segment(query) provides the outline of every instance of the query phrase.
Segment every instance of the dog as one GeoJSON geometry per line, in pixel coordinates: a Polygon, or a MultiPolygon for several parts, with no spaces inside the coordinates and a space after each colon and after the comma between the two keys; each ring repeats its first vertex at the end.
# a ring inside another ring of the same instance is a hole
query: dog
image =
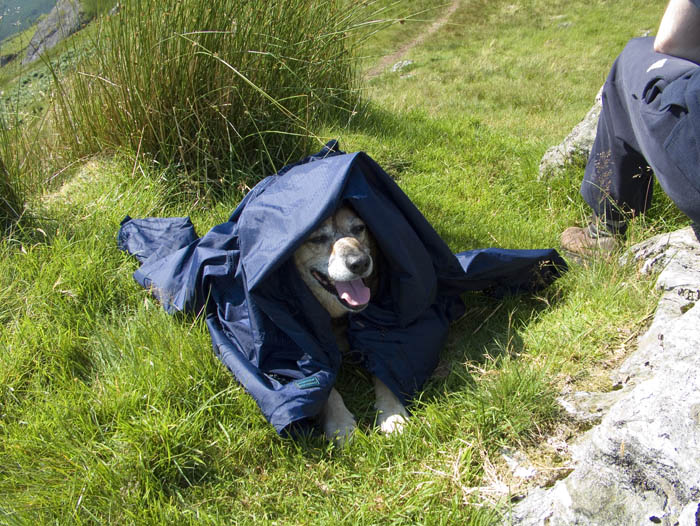
{"type": "MultiPolygon", "coordinates": [[[[294,253],[293,261],[303,281],[332,318],[335,336],[341,350],[349,350],[346,332],[348,314],[363,311],[370,302],[381,278],[377,244],[363,220],[348,205],[339,208],[305,239],[303,243],[294,253]]],[[[322,429],[325,436],[341,446],[350,439],[357,426],[354,416],[347,408],[339,392],[334,387],[320,416],[322,429]]],[[[382,432],[389,433],[401,432],[409,414],[401,402],[381,380],[373,376],[375,395],[375,407],[378,412],[377,423],[382,432]]]]}

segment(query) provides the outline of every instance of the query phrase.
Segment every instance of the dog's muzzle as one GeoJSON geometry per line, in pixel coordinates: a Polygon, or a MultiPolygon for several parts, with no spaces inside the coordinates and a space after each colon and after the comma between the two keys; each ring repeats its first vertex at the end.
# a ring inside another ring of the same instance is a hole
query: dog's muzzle
{"type": "Polygon", "coordinates": [[[336,296],[343,305],[348,309],[352,311],[358,312],[362,310],[368,305],[371,295],[370,289],[365,284],[363,279],[359,278],[349,281],[333,281],[326,275],[316,270],[312,270],[311,274],[325,290],[331,294],[336,296]]]}

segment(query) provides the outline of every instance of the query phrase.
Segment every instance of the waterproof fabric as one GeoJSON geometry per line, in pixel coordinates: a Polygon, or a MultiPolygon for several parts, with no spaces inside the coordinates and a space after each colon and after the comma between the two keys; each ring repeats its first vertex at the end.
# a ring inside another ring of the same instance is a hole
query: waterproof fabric
{"type": "Polygon", "coordinates": [[[303,282],[289,257],[310,233],[343,202],[352,206],[370,228],[383,254],[381,286],[365,310],[349,316],[348,336],[351,346],[366,369],[380,379],[407,405],[436,367],[450,322],[465,313],[460,293],[472,290],[487,290],[496,295],[522,290],[534,290],[554,280],[567,266],[555,250],[520,250],[486,249],[454,254],[390,177],[365,153],[343,154],[332,141],[321,152],[266,178],[250,191],[230,217],[199,239],[188,218],[124,219],[118,235],[119,247],[135,256],[142,264],[133,277],[156,297],[168,312],[204,313],[216,354],[257,402],[264,415],[279,433],[307,425],[321,412],[336,378],[342,359],[333,334],[330,318],[303,282]]]}

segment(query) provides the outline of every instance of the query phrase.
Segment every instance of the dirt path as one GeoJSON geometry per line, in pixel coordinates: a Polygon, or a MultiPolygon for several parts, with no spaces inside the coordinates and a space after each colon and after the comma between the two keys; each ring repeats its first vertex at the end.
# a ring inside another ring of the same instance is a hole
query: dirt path
{"type": "Polygon", "coordinates": [[[366,78],[370,79],[377,76],[382,73],[385,68],[401,59],[406,53],[414,47],[421,44],[447,23],[449,19],[459,6],[459,0],[452,0],[450,5],[441,17],[434,22],[423,32],[414,39],[406,43],[393,53],[382,57],[378,64],[369,70],[366,74],[366,78]]]}

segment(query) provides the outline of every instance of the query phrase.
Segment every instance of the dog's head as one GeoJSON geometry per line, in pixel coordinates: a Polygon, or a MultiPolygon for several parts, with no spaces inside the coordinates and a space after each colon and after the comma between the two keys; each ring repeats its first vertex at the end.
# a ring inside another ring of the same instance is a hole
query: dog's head
{"type": "Polygon", "coordinates": [[[368,305],[371,295],[369,280],[376,265],[374,254],[375,243],[366,225],[349,206],[342,206],[313,232],[296,251],[293,256],[294,262],[302,278],[317,299],[333,318],[341,317],[349,312],[359,312],[368,305]]]}

